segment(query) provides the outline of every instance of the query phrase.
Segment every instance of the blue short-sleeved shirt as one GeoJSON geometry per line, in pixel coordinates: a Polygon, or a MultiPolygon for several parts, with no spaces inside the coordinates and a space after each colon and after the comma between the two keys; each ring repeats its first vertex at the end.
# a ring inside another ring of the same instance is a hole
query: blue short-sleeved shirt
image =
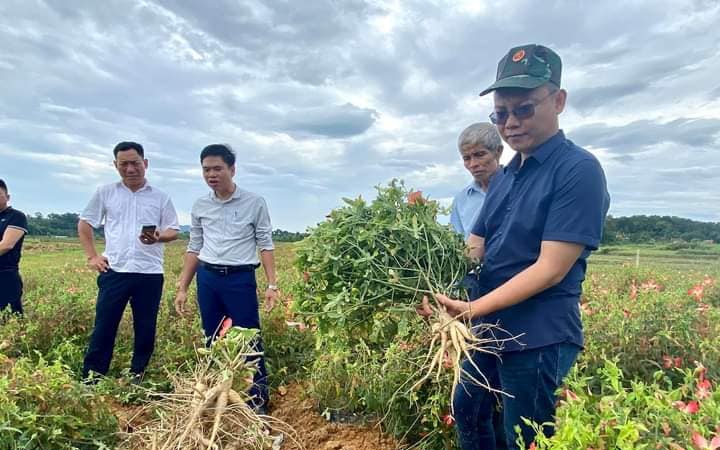
{"type": "Polygon", "coordinates": [[[479,281],[484,294],[500,286],[535,262],[539,256],[542,241],[561,241],[582,244],[586,248],[562,281],[556,285],[518,304],[482,317],[481,322],[497,323],[514,336],[523,334],[518,343],[511,341],[505,344],[504,352],[527,349],[565,342],[583,345],[582,326],[579,309],[579,299],[586,269],[586,259],[599,245],[605,218],[610,202],[605,176],[598,160],[591,153],[571,143],[561,131],[537,148],[521,167],[519,153],[493,179],[481,212],[472,233],[485,238],[485,253],[479,281]]]}
{"type": "Polygon", "coordinates": [[[472,228],[475,223],[480,212],[486,195],[477,182],[473,181],[455,196],[451,208],[450,222],[456,232],[463,234],[466,240],[472,228]]]}

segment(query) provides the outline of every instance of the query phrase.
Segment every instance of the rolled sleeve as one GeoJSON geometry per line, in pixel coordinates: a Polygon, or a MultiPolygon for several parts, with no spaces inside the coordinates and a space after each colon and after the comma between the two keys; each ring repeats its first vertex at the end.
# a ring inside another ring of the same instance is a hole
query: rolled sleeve
{"type": "Polygon", "coordinates": [[[162,231],[169,229],[180,230],[179,222],[177,214],[171,199],[170,200],[169,196],[163,208],[162,213],[160,227],[162,231]]]}
{"type": "Polygon", "coordinates": [[[585,245],[588,250],[596,250],[600,244],[605,216],[609,206],[609,196],[607,192],[606,181],[602,169],[596,160],[585,159],[581,161],[569,170],[567,176],[563,177],[565,181],[553,195],[542,236],[542,241],[557,241],[570,242],[585,245]]]}
{"type": "Polygon", "coordinates": [[[267,205],[264,199],[259,199],[259,206],[256,218],[255,235],[256,245],[259,250],[274,250],[274,247],[272,237],[272,226],[267,205]]]}
{"type": "Polygon", "coordinates": [[[94,228],[99,228],[102,224],[105,214],[105,209],[103,197],[101,189],[98,188],[88,204],[82,212],[79,218],[89,224],[94,228]]]}
{"type": "Polygon", "coordinates": [[[27,217],[19,211],[15,210],[9,219],[7,227],[12,228],[18,229],[22,231],[27,235],[28,229],[27,217]]]}
{"type": "Polygon", "coordinates": [[[199,254],[203,246],[203,231],[200,219],[194,212],[191,215],[191,222],[190,235],[188,244],[187,248],[187,252],[199,254]]]}

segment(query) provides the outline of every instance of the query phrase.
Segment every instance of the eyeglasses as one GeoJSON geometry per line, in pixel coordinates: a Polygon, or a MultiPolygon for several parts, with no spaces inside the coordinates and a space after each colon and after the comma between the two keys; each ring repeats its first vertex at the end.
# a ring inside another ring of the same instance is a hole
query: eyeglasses
{"type": "Polygon", "coordinates": [[[533,103],[530,103],[519,106],[509,111],[504,110],[496,111],[490,114],[489,117],[492,123],[498,125],[504,125],[512,114],[516,119],[521,120],[527,119],[534,116],[536,107],[557,92],[556,91],[549,94],[540,100],[533,103]]]}

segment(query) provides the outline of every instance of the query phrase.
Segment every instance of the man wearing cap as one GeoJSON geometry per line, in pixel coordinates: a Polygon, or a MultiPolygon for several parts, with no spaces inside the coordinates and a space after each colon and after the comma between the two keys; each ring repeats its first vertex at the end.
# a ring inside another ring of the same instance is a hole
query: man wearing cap
{"type": "Polygon", "coordinates": [[[142,145],[135,142],[119,142],[113,150],[114,164],[122,181],[100,186],[78,219],[78,234],[90,267],[98,272],[97,282],[98,288],[95,322],[83,367],[83,378],[88,381],[91,373],[106,375],[111,362],[118,325],[129,302],[133,313],[134,347],[130,370],[136,383],[140,381],[154,350],[157,320],[163,287],[163,243],[176,240],[179,228],[177,215],[169,195],[146,182],[145,174],[148,164],[142,145]],[[94,246],[93,229],[104,225],[105,247],[103,254],[98,254],[94,246]]]}
{"type": "Polygon", "coordinates": [[[10,198],[5,181],[0,179],[0,312],[9,305],[12,312],[22,316],[22,297],[23,285],[19,270],[19,264],[23,242],[28,229],[27,218],[21,211],[15,209],[8,205],[10,198]]]}
{"type": "MultiPolygon", "coordinates": [[[[178,314],[184,315],[188,288],[196,273],[198,302],[202,324],[209,345],[216,336],[225,318],[230,318],[233,326],[260,329],[260,322],[255,271],[262,262],[268,284],[265,293],[265,306],[268,311],[273,307],[278,294],[273,251],[272,230],[268,209],[265,200],[257,194],[239,188],[234,182],[236,154],[227,144],[211,144],[202,150],[200,158],[204,179],[211,189],[210,193],[196,200],[192,208],[190,237],[176,294],[175,307],[178,314]]],[[[262,414],[266,414],[268,401],[267,374],[264,358],[260,357],[250,392],[253,407],[262,414]]],[[[257,340],[257,351],[262,352],[262,342],[257,340]]]]}
{"type": "MultiPolygon", "coordinates": [[[[588,255],[598,247],[609,202],[604,173],[597,159],[590,153],[568,140],[559,128],[559,115],[564,110],[567,94],[561,87],[561,59],[555,52],[540,44],[512,48],[499,62],[495,83],[480,94],[494,93],[494,112],[489,116],[503,138],[517,154],[495,177],[479,218],[468,239],[471,255],[484,263],[480,276],[481,296],[469,302],[454,300],[439,294],[435,296],[452,314],[468,314],[477,323],[496,324],[516,339],[505,343],[499,357],[478,353],[472,358],[493,386],[513,396],[502,396],[506,448],[517,448],[514,426],[520,426],[525,447],[533,441],[535,432],[521,420],[521,416],[539,423],[553,422],[556,402],[555,392],[570,369],[583,345],[579,300],[588,255]]],[[[496,448],[495,435],[491,420],[494,394],[465,381],[453,400],[460,442],[463,450],[496,448]]],[[[464,369],[476,378],[482,379],[466,360],[464,369]]],[[[549,435],[554,429],[545,425],[544,432],[549,435]]]]}

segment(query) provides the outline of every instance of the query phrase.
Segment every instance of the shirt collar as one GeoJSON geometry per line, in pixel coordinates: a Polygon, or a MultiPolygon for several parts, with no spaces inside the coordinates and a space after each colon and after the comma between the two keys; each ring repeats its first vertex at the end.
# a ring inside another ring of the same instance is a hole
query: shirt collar
{"type": "MultiPolygon", "coordinates": [[[[541,164],[545,162],[560,146],[565,140],[564,132],[560,129],[557,133],[538,147],[528,156],[528,159],[533,158],[541,164]]],[[[520,169],[521,158],[521,154],[517,152],[508,165],[506,166],[505,171],[511,170],[515,172],[520,169]]]]}
{"type": "Polygon", "coordinates": [[[128,191],[128,192],[135,193],[145,190],[152,190],[152,189],[149,183],[146,178],[144,185],[136,191],[133,192],[130,188],[129,188],[121,181],[117,182],[117,186],[124,189],[128,191]]]}
{"type": "Polygon", "coordinates": [[[212,201],[214,201],[220,203],[226,203],[241,196],[243,191],[235,184],[235,189],[231,196],[227,199],[221,199],[216,195],[214,191],[210,191],[209,195],[212,201]]]}
{"type": "Polygon", "coordinates": [[[477,182],[473,181],[466,188],[466,194],[470,195],[473,191],[482,193],[483,192],[480,186],[477,182]]]}

